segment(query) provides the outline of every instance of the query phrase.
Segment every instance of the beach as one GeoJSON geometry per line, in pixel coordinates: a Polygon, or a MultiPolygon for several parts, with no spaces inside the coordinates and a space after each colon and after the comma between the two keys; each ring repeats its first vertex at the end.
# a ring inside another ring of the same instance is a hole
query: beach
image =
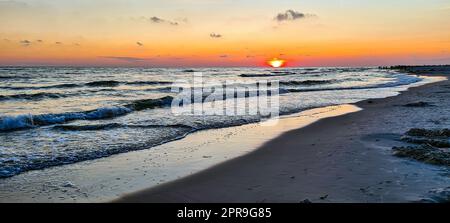
{"type": "MultiPolygon", "coordinates": [[[[54,124],[3,133],[4,143],[13,143],[16,136],[18,140],[26,140],[13,146],[41,143],[42,147],[27,151],[39,155],[23,161],[30,162],[37,158],[43,158],[39,163],[52,165],[26,171],[19,169],[13,176],[0,178],[0,202],[194,202],[442,202],[448,200],[449,174],[447,165],[432,165],[406,157],[394,156],[393,147],[409,146],[415,143],[405,143],[404,134],[412,128],[443,129],[449,127],[448,110],[449,83],[445,78],[448,74],[447,68],[409,68],[384,69],[370,68],[340,69],[342,74],[327,74],[335,83],[338,76],[350,80],[366,74],[371,78],[381,72],[391,83],[375,79],[376,85],[348,87],[344,83],[340,89],[331,89],[323,80],[311,82],[316,70],[298,76],[302,81],[291,81],[287,86],[298,85],[300,90],[318,86],[324,89],[280,95],[282,105],[289,109],[277,120],[275,125],[266,125],[270,120],[259,122],[251,117],[185,117],[159,118],[171,111],[166,108],[148,109],[106,119],[92,120],[76,120],[66,124],[54,124]],[[196,131],[189,131],[172,139],[165,129],[182,130],[193,124],[205,127],[196,131]],[[150,135],[150,142],[141,148],[130,141],[145,142],[150,135]],[[53,165],[68,158],[76,162],[53,165]],[[168,122],[178,120],[185,122],[186,126],[168,122]],[[101,154],[85,160],[85,154],[101,154]],[[80,150],[82,145],[90,145],[89,150],[80,150]],[[167,139],[156,145],[153,140],[167,139]],[[41,151],[50,151],[48,159],[41,151]],[[165,126],[153,125],[157,120],[165,126]],[[114,151],[118,154],[109,154],[102,151],[114,151]],[[40,140],[51,143],[46,146],[40,140]],[[82,155],[73,157],[73,152],[82,155]],[[410,78],[406,73],[414,73],[410,78]],[[101,153],[84,153],[92,151],[101,153]]],[[[103,91],[106,85],[115,84],[107,90],[123,91],[121,85],[138,85],[136,91],[149,84],[153,93],[154,84],[160,85],[161,81],[100,82],[103,91]]],[[[13,155],[10,159],[3,159],[5,171],[23,163],[15,150],[5,150],[3,155],[13,155]]],[[[63,85],[64,92],[71,92],[72,86],[63,85]]],[[[303,73],[305,69],[293,69],[293,74],[303,73]]],[[[82,80],[75,86],[84,89],[82,80]]],[[[279,76],[275,70],[267,74],[279,76]]],[[[336,68],[323,68],[335,72],[336,68]]],[[[44,85],[33,88],[49,88],[44,85]]],[[[140,103],[135,101],[126,104],[140,103]]]]}
{"type": "Polygon", "coordinates": [[[9,202],[109,202],[126,194],[152,187],[184,177],[188,176],[223,162],[246,154],[258,148],[264,143],[278,136],[287,131],[303,127],[323,118],[341,115],[360,110],[354,105],[338,105],[312,109],[289,116],[280,118],[275,125],[266,125],[262,123],[256,123],[232,127],[200,131],[187,136],[182,139],[144,150],[121,154],[105,158],[82,162],[70,165],[66,165],[26,172],[16,176],[0,180],[0,201],[9,202]]]}
{"type": "MultiPolygon", "coordinates": [[[[368,99],[354,104],[363,110],[339,116],[322,119],[305,127],[287,132],[266,143],[250,153],[217,165],[195,174],[174,181],[126,195],[114,202],[294,202],[421,202],[448,202],[450,182],[448,165],[432,165],[407,157],[394,156],[393,147],[406,145],[400,138],[412,128],[433,129],[444,129],[450,126],[449,117],[450,109],[448,97],[450,93],[450,82],[446,80],[413,88],[396,96],[379,99],[368,99]]],[[[429,69],[414,68],[414,73],[435,76],[449,76],[448,67],[440,68],[434,66],[433,70],[429,69]]]]}

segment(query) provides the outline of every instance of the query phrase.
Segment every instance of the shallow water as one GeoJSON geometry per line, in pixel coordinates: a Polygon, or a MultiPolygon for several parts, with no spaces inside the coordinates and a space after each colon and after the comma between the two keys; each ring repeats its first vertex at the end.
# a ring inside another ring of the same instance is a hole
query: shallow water
{"type": "MultiPolygon", "coordinates": [[[[182,69],[130,68],[34,68],[6,67],[0,69],[0,178],[12,176],[28,170],[39,169],[109,156],[113,154],[145,149],[180,138],[198,130],[240,125],[262,120],[261,115],[236,115],[232,116],[210,115],[185,115],[173,116],[170,106],[172,100],[177,94],[171,91],[172,82],[192,79],[193,71],[201,72],[206,83],[231,80],[240,85],[250,84],[261,80],[278,80],[280,87],[279,101],[281,116],[312,108],[354,102],[364,99],[389,96],[423,80],[423,78],[374,68],[288,68],[284,69],[240,68],[219,68],[187,70],[182,69]]],[[[245,97],[235,99],[250,103],[245,97]]]]}

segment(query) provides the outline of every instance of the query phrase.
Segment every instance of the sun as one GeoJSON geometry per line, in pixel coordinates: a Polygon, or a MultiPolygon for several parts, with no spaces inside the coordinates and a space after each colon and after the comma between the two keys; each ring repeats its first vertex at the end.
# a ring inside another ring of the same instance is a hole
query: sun
{"type": "Polygon", "coordinates": [[[285,62],[286,61],[281,59],[275,58],[274,58],[270,60],[269,59],[268,64],[271,66],[275,68],[278,68],[284,66],[285,62]]]}

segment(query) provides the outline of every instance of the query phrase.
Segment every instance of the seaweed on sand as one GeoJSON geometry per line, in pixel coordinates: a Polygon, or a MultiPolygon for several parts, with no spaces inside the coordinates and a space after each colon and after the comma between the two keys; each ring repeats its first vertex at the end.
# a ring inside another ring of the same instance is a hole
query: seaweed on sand
{"type": "Polygon", "coordinates": [[[450,167],[450,129],[439,129],[431,130],[427,129],[413,128],[406,132],[404,136],[400,140],[416,145],[412,146],[393,147],[394,155],[401,157],[407,157],[430,164],[439,165],[450,167]]]}
{"type": "Polygon", "coordinates": [[[448,149],[437,148],[427,144],[422,144],[424,145],[415,146],[397,147],[393,147],[394,155],[401,157],[407,157],[412,158],[416,160],[431,164],[437,165],[441,165],[450,167],[450,153],[448,149]]]}
{"type": "Polygon", "coordinates": [[[402,106],[406,107],[429,107],[434,106],[431,103],[427,102],[420,101],[418,102],[409,103],[402,106]]]}

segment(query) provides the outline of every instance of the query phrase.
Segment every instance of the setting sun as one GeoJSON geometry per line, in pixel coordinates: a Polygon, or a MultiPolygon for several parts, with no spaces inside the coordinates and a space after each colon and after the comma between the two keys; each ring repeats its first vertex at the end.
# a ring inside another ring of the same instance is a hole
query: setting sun
{"type": "Polygon", "coordinates": [[[280,59],[275,58],[269,61],[268,62],[269,65],[275,68],[278,68],[284,66],[285,62],[285,60],[282,60],[280,59]]]}

